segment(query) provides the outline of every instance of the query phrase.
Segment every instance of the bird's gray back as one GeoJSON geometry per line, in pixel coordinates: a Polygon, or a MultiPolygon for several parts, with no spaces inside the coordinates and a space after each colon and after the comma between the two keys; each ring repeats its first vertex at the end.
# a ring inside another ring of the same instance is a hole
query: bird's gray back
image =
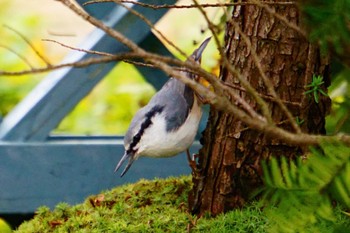
{"type": "Polygon", "coordinates": [[[173,78],[169,80],[150,102],[153,106],[158,105],[164,106],[164,111],[165,117],[167,124],[166,129],[168,132],[176,129],[180,127],[185,121],[193,105],[194,101],[194,93],[192,89],[184,84],[180,81],[173,78]]]}

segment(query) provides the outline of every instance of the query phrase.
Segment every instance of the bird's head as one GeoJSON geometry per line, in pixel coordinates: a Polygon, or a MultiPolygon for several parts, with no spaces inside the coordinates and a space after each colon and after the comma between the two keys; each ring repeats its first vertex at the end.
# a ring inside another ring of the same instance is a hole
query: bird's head
{"type": "MultiPolygon", "coordinates": [[[[188,61],[192,60],[193,61],[197,63],[197,64],[201,64],[201,62],[202,54],[205,49],[211,38],[212,37],[208,37],[208,38],[204,40],[201,44],[191,55],[187,60],[188,61]]],[[[194,80],[200,83],[205,86],[208,86],[209,84],[207,81],[196,74],[189,72],[189,76],[194,80]]]]}
{"type": "Polygon", "coordinates": [[[205,49],[211,38],[212,37],[208,37],[208,38],[204,40],[201,44],[191,55],[187,60],[192,59],[199,64],[201,63],[202,54],[205,49]]]}

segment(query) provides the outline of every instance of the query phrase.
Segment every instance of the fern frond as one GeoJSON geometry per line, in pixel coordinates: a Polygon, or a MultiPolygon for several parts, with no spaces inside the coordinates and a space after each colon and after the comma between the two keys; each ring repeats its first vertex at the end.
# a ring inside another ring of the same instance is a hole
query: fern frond
{"type": "Polygon", "coordinates": [[[299,160],[295,161],[289,161],[286,157],[273,158],[268,162],[263,162],[263,166],[265,188],[264,199],[276,206],[271,216],[272,222],[272,232],[302,232],[308,225],[317,223],[321,218],[330,221],[334,220],[331,200],[335,200],[344,204],[350,208],[350,148],[336,142],[332,143],[326,143],[317,148],[310,148],[311,153],[306,161],[299,160]]]}
{"type": "Polygon", "coordinates": [[[343,168],[337,177],[335,177],[329,188],[330,193],[334,198],[348,207],[350,207],[350,181],[349,183],[350,177],[350,161],[348,161],[344,166],[343,168]]]}

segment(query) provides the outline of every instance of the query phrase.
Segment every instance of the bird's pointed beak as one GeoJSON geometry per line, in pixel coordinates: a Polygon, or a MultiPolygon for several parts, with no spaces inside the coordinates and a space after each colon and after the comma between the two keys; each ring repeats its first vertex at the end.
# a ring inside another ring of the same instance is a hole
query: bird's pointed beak
{"type": "Polygon", "coordinates": [[[115,172],[119,171],[118,170],[121,166],[125,160],[129,159],[127,164],[125,168],[121,174],[121,176],[122,178],[124,174],[128,171],[132,164],[135,159],[134,157],[134,153],[132,152],[127,153],[127,152],[126,150],[123,156],[117,165],[114,171],[115,172]]]}
{"type": "Polygon", "coordinates": [[[208,38],[204,40],[200,46],[195,50],[191,56],[195,61],[200,63],[203,51],[204,51],[211,38],[212,37],[208,37],[208,38]]]}

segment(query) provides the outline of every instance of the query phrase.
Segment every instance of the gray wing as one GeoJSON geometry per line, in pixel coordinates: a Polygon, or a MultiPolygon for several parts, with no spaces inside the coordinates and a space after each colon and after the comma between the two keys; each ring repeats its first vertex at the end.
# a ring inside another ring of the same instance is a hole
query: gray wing
{"type": "Polygon", "coordinates": [[[150,102],[153,105],[164,105],[164,110],[163,112],[167,121],[167,125],[166,129],[168,132],[176,129],[180,127],[185,121],[189,113],[189,112],[193,105],[194,99],[194,93],[191,88],[188,87],[181,82],[176,79],[170,79],[158,93],[154,96],[150,102]]]}
{"type": "Polygon", "coordinates": [[[165,117],[167,122],[166,130],[169,132],[174,130],[180,127],[184,123],[193,104],[194,100],[194,92],[188,87],[181,82],[176,79],[170,79],[152,98],[149,103],[138,111],[133,118],[128,130],[124,138],[124,143],[127,147],[132,142],[134,136],[140,128],[141,124],[144,122],[147,117],[146,115],[156,106],[162,107],[162,113],[165,117]]]}

